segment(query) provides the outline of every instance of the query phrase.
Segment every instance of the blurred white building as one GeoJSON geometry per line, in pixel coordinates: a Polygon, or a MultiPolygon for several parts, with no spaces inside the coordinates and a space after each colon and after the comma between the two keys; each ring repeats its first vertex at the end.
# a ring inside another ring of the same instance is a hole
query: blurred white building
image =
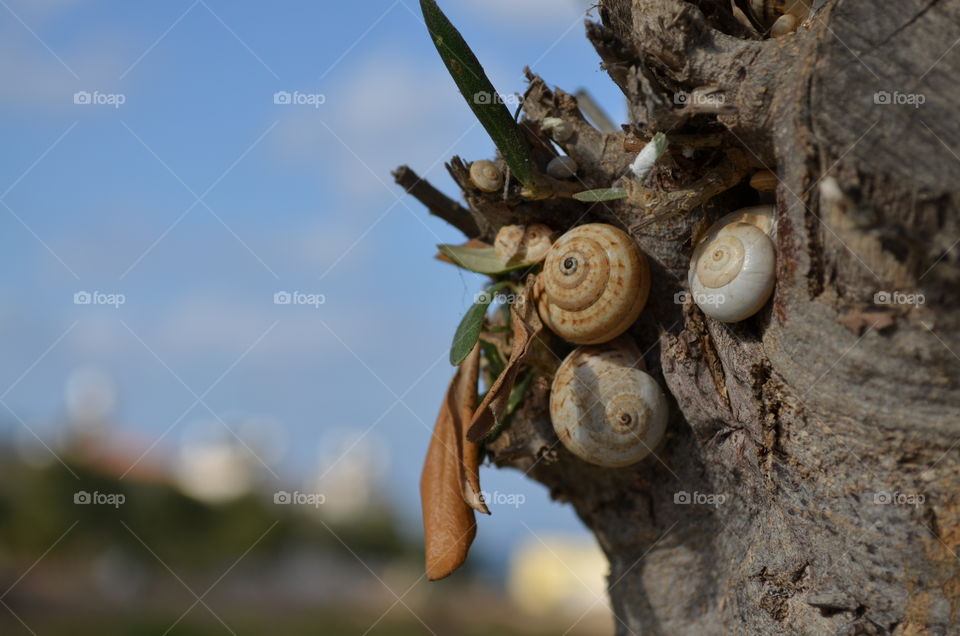
{"type": "Polygon", "coordinates": [[[525,611],[533,615],[554,615],[559,613],[577,618],[586,614],[610,615],[606,589],[606,576],[608,572],[608,562],[593,538],[558,534],[545,534],[525,540],[511,557],[508,576],[508,593],[512,601],[525,611]]]}

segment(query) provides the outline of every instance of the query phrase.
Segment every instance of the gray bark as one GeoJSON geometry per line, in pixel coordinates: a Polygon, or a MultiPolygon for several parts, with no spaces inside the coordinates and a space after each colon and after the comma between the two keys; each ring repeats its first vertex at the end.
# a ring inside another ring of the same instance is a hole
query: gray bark
{"type": "MultiPolygon", "coordinates": [[[[576,123],[576,133],[563,149],[578,161],[585,188],[608,186],[622,175],[632,156],[623,150],[623,138],[662,131],[694,149],[692,157],[674,155],[654,174],[651,190],[679,190],[713,172],[738,183],[741,169],[768,167],[778,172],[777,286],[773,300],[756,316],[738,324],[720,324],[673,297],[684,289],[692,235],[726,211],[758,202],[758,195],[742,183],[691,209],[658,214],[623,201],[590,206],[567,200],[528,201],[484,195],[471,188],[459,159],[451,164],[481,236],[489,238],[502,223],[542,221],[562,230],[577,222],[603,221],[627,228],[652,260],[651,301],[630,333],[646,353],[647,366],[671,395],[672,417],[667,438],[654,455],[627,469],[603,469],[578,460],[557,442],[547,411],[549,378],[538,376],[513,423],[486,450],[497,465],[515,467],[548,486],[553,497],[569,502],[598,539],[610,562],[609,586],[617,634],[960,634],[960,301],[960,190],[956,176],[960,173],[960,0],[904,0],[883,3],[826,0],[797,34],[763,40],[733,18],[726,1],[604,0],[588,32],[609,74],[629,99],[632,120],[624,133],[601,135],[581,117],[574,98],[533,76],[524,109],[534,139],[539,119],[558,115],[576,123]],[[672,94],[704,87],[722,94],[727,108],[714,115],[677,107],[672,94]],[[875,292],[924,294],[921,306],[874,304],[875,292]],[[923,105],[875,104],[875,92],[924,95],[923,105]],[[719,506],[674,503],[678,492],[725,495],[719,506]],[[918,505],[883,504],[884,493],[919,499],[918,505]]],[[[550,346],[560,359],[570,348],[554,341],[550,346]]]]}

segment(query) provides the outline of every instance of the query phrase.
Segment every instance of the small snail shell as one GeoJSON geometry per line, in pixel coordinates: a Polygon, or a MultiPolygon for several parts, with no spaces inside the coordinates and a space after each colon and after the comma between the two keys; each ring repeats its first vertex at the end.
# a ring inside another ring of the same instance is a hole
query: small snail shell
{"type": "Polygon", "coordinates": [[[646,303],[650,287],[650,274],[646,258],[631,237],[617,228],[603,223],[593,223],[579,226],[565,233],[553,244],[546,257],[542,274],[538,279],[539,292],[538,309],[541,318],[548,328],[567,340],[579,344],[595,344],[609,341],[624,332],[636,319],[646,303]]]}
{"type": "Polygon", "coordinates": [[[566,179],[576,175],[578,168],[577,162],[573,158],[566,156],[560,156],[552,159],[548,164],[546,170],[547,174],[552,177],[558,179],[566,179]]]}
{"type": "Polygon", "coordinates": [[[737,211],[722,218],[710,228],[693,253],[689,273],[689,288],[694,300],[705,314],[723,322],[737,322],[755,314],[768,300],[773,290],[775,281],[775,249],[771,238],[774,206],[756,206],[737,211]]]}
{"type": "Polygon", "coordinates": [[[763,28],[768,29],[773,37],[778,37],[795,31],[800,22],[807,18],[810,12],[811,0],[749,0],[748,8],[752,16],[763,28]]]}
{"type": "Polygon", "coordinates": [[[750,186],[756,190],[762,192],[773,192],[777,190],[778,180],[777,174],[770,170],[761,170],[754,173],[751,177],[749,181],[750,186]]]}
{"type": "Polygon", "coordinates": [[[668,418],[668,406],[663,392],[654,379],[643,370],[642,360],[635,352],[621,347],[599,346],[582,346],[575,349],[561,364],[553,381],[550,398],[550,415],[556,433],[566,448],[585,461],[602,466],[619,467],[633,464],[647,456],[663,438],[668,418]]]}
{"type": "Polygon", "coordinates": [[[542,120],[541,125],[542,129],[549,134],[554,141],[561,143],[568,141],[573,136],[573,130],[570,124],[563,119],[556,117],[547,117],[542,120]]]}
{"type": "Polygon", "coordinates": [[[486,160],[479,160],[472,163],[469,170],[471,181],[477,188],[485,192],[497,192],[503,187],[504,181],[504,177],[502,172],[498,166],[494,162],[486,160]]]}
{"type": "Polygon", "coordinates": [[[532,224],[527,226],[513,225],[503,226],[497,233],[494,243],[495,253],[498,259],[505,263],[535,263],[544,260],[552,244],[552,230],[544,224],[532,224]]]}

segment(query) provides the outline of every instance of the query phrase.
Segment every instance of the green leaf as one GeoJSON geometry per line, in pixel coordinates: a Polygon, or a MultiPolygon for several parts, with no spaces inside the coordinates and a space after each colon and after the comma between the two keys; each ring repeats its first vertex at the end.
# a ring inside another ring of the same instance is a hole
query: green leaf
{"type": "Polygon", "coordinates": [[[625,189],[619,188],[604,188],[602,189],[597,189],[580,192],[573,195],[574,199],[585,202],[601,202],[626,198],[627,194],[625,189]]]}
{"type": "Polygon", "coordinates": [[[505,366],[502,356],[494,343],[481,339],[480,344],[482,352],[488,363],[489,367],[489,372],[493,379],[496,379],[502,372],[505,366]]]}
{"type": "Polygon", "coordinates": [[[493,285],[488,289],[478,294],[475,302],[468,310],[461,321],[455,333],[450,352],[450,361],[452,365],[457,366],[469,355],[479,339],[479,335],[482,329],[485,318],[487,308],[495,298],[498,292],[510,286],[509,281],[503,281],[493,285]]]}
{"type": "Polygon", "coordinates": [[[535,372],[531,369],[526,372],[520,380],[516,383],[511,391],[502,421],[492,429],[484,439],[485,444],[493,441],[502,431],[508,427],[515,412],[522,402],[535,376],[535,372]]]}
{"type": "Polygon", "coordinates": [[[533,164],[529,148],[521,130],[485,73],[483,67],[462,36],[441,10],[435,0],[420,0],[420,5],[428,31],[448,71],[476,117],[490,135],[513,174],[521,183],[529,188],[534,188],[533,164]]]}
{"type": "Polygon", "coordinates": [[[490,275],[497,275],[524,268],[531,267],[535,263],[522,263],[508,264],[498,258],[493,247],[472,247],[461,245],[441,244],[436,246],[440,252],[452,260],[456,265],[473,272],[490,275]]]}
{"type": "Polygon", "coordinates": [[[488,293],[480,294],[478,300],[467,311],[456,330],[450,352],[450,361],[452,365],[457,366],[463,362],[473,349],[477,342],[482,328],[487,308],[493,295],[488,293]]]}
{"type": "Polygon", "coordinates": [[[531,368],[520,381],[516,383],[509,397],[507,407],[505,413],[512,414],[522,402],[529,387],[534,377],[534,373],[531,368]]]}

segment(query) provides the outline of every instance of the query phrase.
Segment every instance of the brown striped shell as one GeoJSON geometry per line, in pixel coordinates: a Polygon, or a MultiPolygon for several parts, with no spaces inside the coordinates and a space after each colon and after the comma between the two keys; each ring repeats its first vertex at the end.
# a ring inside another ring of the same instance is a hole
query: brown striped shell
{"type": "Polygon", "coordinates": [[[602,345],[578,347],[563,361],[553,381],[550,398],[550,414],[555,431],[566,448],[585,461],[602,466],[615,467],[627,466],[641,460],[654,450],[663,437],[668,419],[668,406],[663,392],[654,379],[644,371],[642,359],[633,347],[602,345]]]}
{"type": "Polygon", "coordinates": [[[749,0],[749,8],[753,18],[766,29],[770,29],[782,15],[793,15],[797,22],[802,22],[809,14],[812,2],[808,0],[749,0]]]}
{"type": "Polygon", "coordinates": [[[564,339],[577,344],[596,344],[609,341],[624,332],[636,320],[646,303],[650,288],[650,274],[646,258],[631,237],[614,226],[598,223],[580,225],[562,235],[553,245],[548,253],[539,280],[538,312],[545,325],[564,339]]]}

